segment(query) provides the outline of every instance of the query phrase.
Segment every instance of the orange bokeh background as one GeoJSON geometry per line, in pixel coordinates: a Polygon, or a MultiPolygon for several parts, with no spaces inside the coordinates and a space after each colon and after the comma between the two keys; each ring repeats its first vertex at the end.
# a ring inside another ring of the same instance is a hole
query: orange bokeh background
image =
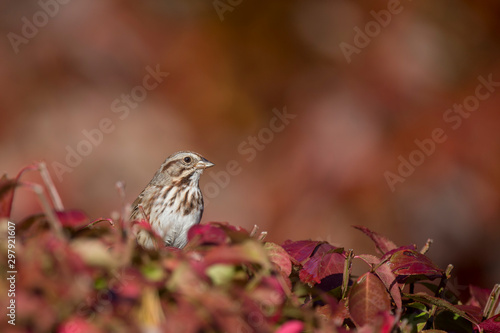
{"type": "MultiPolygon", "coordinates": [[[[132,202],[167,156],[178,150],[195,150],[217,165],[203,176],[201,184],[207,201],[203,221],[225,221],[251,229],[254,224],[267,231],[270,241],[315,239],[354,249],[356,253],[373,252],[371,241],[350,225],[364,225],[387,236],[400,245],[415,243],[420,248],[429,237],[435,240],[428,255],[444,268],[449,262],[455,265],[456,285],[474,283],[489,287],[500,281],[500,90],[497,86],[476,108],[450,123],[451,108],[475,96],[481,77],[500,83],[500,4],[496,1],[251,1],[72,1],[65,4],[49,0],[38,2],[3,1],[0,6],[1,32],[5,37],[0,44],[0,142],[1,170],[11,175],[34,160],[46,160],[66,207],[83,209],[94,219],[120,210],[122,204],[114,185],[119,180],[126,182],[126,202],[132,202]],[[397,174],[400,160],[420,157],[415,140],[428,140],[439,127],[446,137],[401,182],[387,183],[387,172],[397,174]],[[143,99],[116,113],[117,98],[123,107],[123,95],[140,92],[148,68],[168,73],[143,99]],[[66,155],[79,147],[87,154],[69,168],[66,155]],[[229,161],[239,164],[238,174],[226,175],[229,161]],[[108,133],[95,134],[103,119],[108,119],[108,133]],[[287,125],[273,118],[283,112],[290,114],[287,125]],[[85,133],[94,133],[94,144],[87,145],[85,133]],[[27,21],[39,24],[35,32],[24,26],[27,21]],[[395,14],[388,11],[390,4],[400,3],[395,14]],[[55,163],[68,166],[63,173],[55,168],[55,163]],[[51,14],[44,23],[43,6],[51,14]],[[356,51],[346,55],[346,44],[356,51]],[[356,36],[368,28],[368,37],[356,36]]],[[[15,196],[14,220],[41,210],[34,195],[22,189],[15,196]]],[[[39,177],[31,173],[25,179],[39,181],[39,177]]]]}

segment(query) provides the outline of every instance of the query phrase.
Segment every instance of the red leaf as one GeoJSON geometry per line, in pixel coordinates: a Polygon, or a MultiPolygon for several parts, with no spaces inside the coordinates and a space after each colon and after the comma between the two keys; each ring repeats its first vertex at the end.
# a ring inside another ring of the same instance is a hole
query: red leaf
{"type": "MultiPolygon", "coordinates": [[[[391,296],[395,303],[397,308],[400,309],[402,306],[401,290],[400,290],[397,282],[396,281],[396,276],[392,272],[389,266],[383,264],[378,266],[374,273],[378,276],[385,286],[387,290],[389,290],[391,296]]],[[[360,255],[356,258],[360,258],[374,267],[380,263],[380,259],[372,255],[360,255]]]]}
{"type": "Polygon", "coordinates": [[[322,242],[309,240],[299,241],[294,241],[288,240],[283,243],[282,247],[289,253],[291,257],[298,261],[296,262],[302,263],[308,259],[319,244],[322,244],[322,242]]]}
{"type": "Polygon", "coordinates": [[[428,258],[424,255],[414,250],[404,249],[391,254],[393,255],[391,257],[387,263],[395,275],[400,276],[426,275],[429,279],[441,276],[445,273],[440,269],[428,258]]]}
{"type": "Polygon", "coordinates": [[[225,232],[225,233],[233,243],[240,243],[250,238],[249,232],[245,229],[241,227],[233,226],[226,222],[210,222],[206,224],[208,225],[215,226],[225,232]]]}
{"type": "Polygon", "coordinates": [[[206,254],[203,264],[207,267],[214,264],[230,264],[253,263],[259,264],[266,268],[270,268],[271,266],[264,249],[261,244],[255,241],[248,241],[243,243],[231,246],[223,245],[211,248],[206,254]]]}
{"type": "Polygon", "coordinates": [[[84,319],[77,317],[73,317],[65,322],[59,327],[58,332],[59,333],[89,333],[100,332],[100,330],[95,327],[95,326],[84,319]]]}
{"type": "Polygon", "coordinates": [[[468,305],[455,305],[455,307],[462,311],[466,313],[471,317],[477,321],[478,323],[482,321],[483,313],[482,314],[482,309],[476,306],[468,305]]]}
{"type": "Polygon", "coordinates": [[[476,305],[482,309],[484,309],[485,306],[488,300],[489,296],[491,292],[491,289],[487,289],[478,287],[477,286],[469,285],[469,289],[471,297],[471,298],[468,303],[473,304],[471,305],[476,305]]]}
{"type": "Polygon", "coordinates": [[[10,216],[15,187],[19,185],[15,179],[8,179],[6,175],[3,175],[0,179],[0,218],[4,217],[8,218],[10,216]]]}
{"type": "Polygon", "coordinates": [[[303,332],[304,328],[304,324],[301,321],[297,320],[291,320],[281,325],[275,332],[278,333],[298,333],[303,332]]]}
{"type": "Polygon", "coordinates": [[[313,257],[316,256],[320,256],[330,251],[332,251],[338,249],[338,247],[336,247],[328,243],[322,243],[318,246],[317,246],[312,255],[313,257]]]}
{"type": "Polygon", "coordinates": [[[14,194],[15,187],[16,187],[20,184],[19,181],[20,177],[27,171],[36,170],[38,169],[38,164],[31,164],[21,169],[20,171],[14,179],[9,179],[5,173],[0,180],[0,217],[10,217],[11,213],[12,205],[14,194]]]}
{"type": "Polygon", "coordinates": [[[61,224],[64,227],[72,228],[72,229],[84,226],[90,222],[90,220],[84,212],[80,210],[67,210],[63,211],[54,211],[61,224]]]}
{"type": "Polygon", "coordinates": [[[266,242],[264,247],[267,252],[270,261],[274,263],[284,275],[288,277],[292,271],[292,265],[290,255],[280,246],[274,243],[270,242],[266,242]]]}
{"type": "Polygon", "coordinates": [[[227,243],[228,238],[225,232],[220,228],[216,226],[212,225],[206,225],[208,224],[200,225],[199,224],[191,227],[188,232],[188,240],[191,241],[196,239],[197,244],[212,244],[219,245],[227,243]]]}
{"type": "Polygon", "coordinates": [[[299,273],[300,280],[305,283],[321,283],[321,279],[322,279],[333,274],[342,274],[344,269],[345,257],[341,254],[334,252],[330,252],[319,255],[315,255],[311,258],[304,264],[303,269],[299,273]]]}
{"type": "Polygon", "coordinates": [[[351,318],[358,328],[368,324],[375,324],[380,321],[379,314],[389,311],[391,307],[389,295],[384,285],[381,281],[375,274],[368,272],[358,278],[352,287],[349,296],[349,311],[351,315],[351,318]]]}
{"type": "Polygon", "coordinates": [[[367,235],[369,237],[370,237],[375,244],[376,248],[383,254],[384,254],[389,251],[396,249],[397,247],[393,242],[389,240],[385,237],[377,233],[372,231],[365,227],[361,226],[352,226],[355,228],[361,231],[367,235]]]}
{"type": "Polygon", "coordinates": [[[500,332],[500,314],[497,315],[486,320],[475,327],[474,332],[479,332],[479,328],[481,328],[483,333],[496,333],[500,332]]]}

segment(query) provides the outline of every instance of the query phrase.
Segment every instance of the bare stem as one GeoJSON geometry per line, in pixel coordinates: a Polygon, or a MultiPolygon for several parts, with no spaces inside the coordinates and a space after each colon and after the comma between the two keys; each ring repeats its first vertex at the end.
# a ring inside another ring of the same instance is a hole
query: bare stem
{"type": "Polygon", "coordinates": [[[258,225],[255,224],[252,229],[249,235],[251,236],[249,237],[254,237],[256,234],[259,228],[258,225]]]}
{"type": "Polygon", "coordinates": [[[55,209],[58,211],[63,211],[64,209],[62,202],[62,201],[57,190],[49,173],[45,161],[44,163],[43,161],[38,163],[38,169],[43,180],[48,190],[51,199],[55,209]]]}
{"type": "Polygon", "coordinates": [[[499,313],[500,313],[500,284],[496,284],[493,288],[491,292],[487,302],[484,309],[483,316],[486,319],[490,318],[495,315],[499,313]]]}
{"type": "Polygon", "coordinates": [[[420,251],[421,254],[425,254],[430,248],[431,244],[432,246],[433,240],[429,238],[426,243],[420,251]]]}
{"type": "Polygon", "coordinates": [[[27,182],[22,182],[20,184],[29,188],[38,196],[41,205],[45,213],[47,218],[57,237],[64,239],[64,234],[61,225],[60,221],[58,219],[49,203],[49,201],[45,195],[44,189],[41,185],[27,182]]]}
{"type": "Polygon", "coordinates": [[[116,182],[115,186],[118,192],[120,199],[121,199],[122,209],[120,216],[118,225],[122,231],[123,234],[125,235],[129,233],[129,217],[130,215],[128,211],[128,207],[130,206],[125,203],[125,184],[123,181],[120,181],[116,182]]]}
{"type": "Polygon", "coordinates": [[[264,240],[267,236],[268,232],[266,231],[262,231],[257,239],[258,240],[262,242],[264,241],[264,240]]]}
{"type": "Polygon", "coordinates": [[[343,277],[342,288],[341,286],[342,296],[342,300],[346,299],[348,286],[350,276],[351,266],[352,260],[354,255],[353,254],[353,250],[349,249],[347,253],[344,265],[343,277]]]}

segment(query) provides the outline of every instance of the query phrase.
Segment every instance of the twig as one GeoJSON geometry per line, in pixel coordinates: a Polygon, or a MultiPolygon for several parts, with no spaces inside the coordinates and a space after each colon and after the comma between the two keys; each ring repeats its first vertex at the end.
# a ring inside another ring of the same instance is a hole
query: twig
{"type": "Polygon", "coordinates": [[[435,294],[436,297],[440,297],[440,298],[444,295],[446,287],[446,285],[448,281],[451,276],[451,272],[454,267],[452,264],[449,264],[446,269],[445,272],[444,276],[442,277],[435,294]]]}
{"type": "Polygon", "coordinates": [[[263,242],[266,237],[268,233],[267,231],[263,231],[263,233],[262,231],[257,239],[259,241],[263,242]]]}
{"type": "Polygon", "coordinates": [[[125,183],[122,181],[118,181],[115,185],[121,200],[122,210],[119,219],[119,226],[123,235],[124,239],[129,232],[129,218],[126,211],[127,210],[127,206],[125,203],[125,183]]]}
{"type": "Polygon", "coordinates": [[[254,237],[256,234],[259,228],[258,225],[255,224],[252,229],[249,235],[250,237],[254,237]]]}
{"type": "Polygon", "coordinates": [[[41,185],[27,182],[21,182],[20,184],[29,188],[34,192],[35,192],[39,199],[41,205],[45,213],[50,225],[51,225],[57,237],[64,239],[64,234],[62,229],[61,224],[54,212],[54,211],[50,205],[48,200],[45,195],[44,189],[41,185]]]}
{"type": "Polygon", "coordinates": [[[348,285],[350,276],[351,265],[353,256],[353,250],[349,249],[347,253],[344,265],[343,278],[342,286],[341,288],[342,294],[342,298],[340,299],[344,300],[346,298],[347,294],[348,285]]]}
{"type": "Polygon", "coordinates": [[[55,209],[58,211],[63,211],[64,209],[62,202],[62,201],[56,188],[49,173],[45,161],[44,163],[43,161],[38,163],[38,169],[43,180],[48,190],[51,199],[55,209]]]}
{"type": "Polygon", "coordinates": [[[433,240],[434,239],[429,239],[431,238],[427,239],[426,243],[420,251],[421,254],[425,254],[430,248],[431,244],[432,246],[433,240]]]}
{"type": "Polygon", "coordinates": [[[112,219],[106,218],[102,218],[95,220],[84,226],[76,230],[79,231],[80,231],[87,228],[91,229],[94,225],[100,222],[106,221],[110,223],[111,226],[114,226],[114,223],[112,219]]]}
{"type": "Polygon", "coordinates": [[[484,309],[483,316],[486,320],[487,319],[499,313],[500,313],[500,284],[496,284],[493,288],[491,292],[487,302],[484,309]]]}

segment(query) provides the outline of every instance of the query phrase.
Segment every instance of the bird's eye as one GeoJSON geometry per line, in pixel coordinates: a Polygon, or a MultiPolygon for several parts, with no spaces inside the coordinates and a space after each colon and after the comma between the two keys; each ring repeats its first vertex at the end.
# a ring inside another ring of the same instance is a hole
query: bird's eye
{"type": "Polygon", "coordinates": [[[185,163],[190,163],[191,161],[191,157],[185,157],[184,160],[185,163]]]}

